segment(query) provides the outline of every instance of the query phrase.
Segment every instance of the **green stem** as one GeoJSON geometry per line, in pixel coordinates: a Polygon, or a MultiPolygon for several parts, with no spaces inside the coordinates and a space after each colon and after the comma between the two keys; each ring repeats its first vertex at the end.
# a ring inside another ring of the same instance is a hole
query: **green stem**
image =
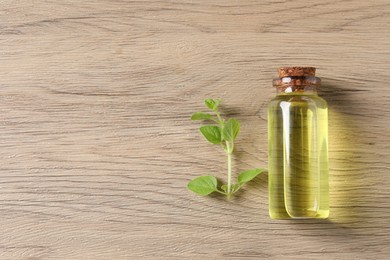
{"type": "Polygon", "coordinates": [[[219,119],[211,118],[211,120],[218,124],[220,124],[219,119]]]}
{"type": "Polygon", "coordinates": [[[215,191],[221,194],[226,195],[226,193],[217,189],[215,191]]]}
{"type": "Polygon", "coordinates": [[[240,189],[242,188],[240,187],[244,186],[242,184],[240,185],[236,188],[234,192],[236,192],[240,189]]]}
{"type": "MultiPolygon", "coordinates": [[[[226,146],[225,149],[226,154],[227,152],[228,166],[227,190],[226,192],[227,198],[230,199],[232,194],[232,155],[234,148],[234,143],[232,142],[225,141],[226,146]]],[[[215,110],[221,129],[224,127],[225,123],[220,114],[218,110],[215,110]]]]}
{"type": "Polygon", "coordinates": [[[231,142],[226,141],[226,149],[228,160],[228,172],[227,189],[227,194],[229,199],[230,197],[230,196],[232,193],[231,185],[232,169],[232,160],[233,144],[229,143],[231,142]]]}
{"type": "Polygon", "coordinates": [[[232,174],[231,167],[231,155],[232,154],[228,153],[228,177],[227,192],[229,195],[231,192],[231,172],[232,174]]]}
{"type": "Polygon", "coordinates": [[[220,115],[219,111],[217,109],[215,112],[219,121],[219,123],[221,126],[222,128],[224,126],[224,122],[220,115]]]}

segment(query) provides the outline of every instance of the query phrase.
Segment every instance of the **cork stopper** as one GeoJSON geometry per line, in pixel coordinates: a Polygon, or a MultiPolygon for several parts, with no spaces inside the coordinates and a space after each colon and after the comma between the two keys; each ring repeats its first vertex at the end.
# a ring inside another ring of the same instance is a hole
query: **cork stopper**
{"type": "Polygon", "coordinates": [[[277,89],[277,93],[301,92],[315,92],[320,85],[321,79],[315,76],[316,67],[282,67],[278,69],[278,78],[273,78],[273,84],[277,89]]]}
{"type": "Polygon", "coordinates": [[[279,78],[288,77],[300,76],[305,77],[314,77],[315,75],[316,68],[314,67],[280,67],[278,70],[278,74],[279,78]]]}

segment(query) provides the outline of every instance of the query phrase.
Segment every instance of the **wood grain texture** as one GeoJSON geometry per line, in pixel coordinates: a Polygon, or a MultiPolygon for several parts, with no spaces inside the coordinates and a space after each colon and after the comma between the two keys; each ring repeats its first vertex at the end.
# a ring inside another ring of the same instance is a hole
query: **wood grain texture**
{"type": "Polygon", "coordinates": [[[390,4],[389,0],[275,1],[217,1],[103,1],[47,0],[23,1],[5,0],[0,2],[0,156],[0,259],[244,259],[388,259],[390,255],[390,115],[388,77],[390,69],[390,4]],[[247,187],[230,203],[219,197],[198,197],[186,190],[186,183],[193,177],[212,172],[221,178],[225,177],[225,158],[219,148],[205,143],[197,131],[199,124],[189,121],[190,113],[203,109],[202,100],[207,97],[222,97],[224,114],[237,117],[243,125],[234,162],[234,170],[267,165],[266,106],[275,93],[270,82],[280,65],[313,65],[323,80],[323,94],[330,106],[331,216],[327,221],[275,221],[268,218],[267,175],[263,176],[247,187]]]}

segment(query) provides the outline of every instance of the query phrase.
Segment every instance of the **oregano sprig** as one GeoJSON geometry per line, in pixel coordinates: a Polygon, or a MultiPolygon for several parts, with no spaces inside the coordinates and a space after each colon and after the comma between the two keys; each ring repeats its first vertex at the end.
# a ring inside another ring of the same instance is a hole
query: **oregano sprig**
{"type": "Polygon", "coordinates": [[[232,183],[232,153],[233,155],[235,141],[240,131],[240,123],[234,118],[230,118],[227,120],[223,119],[218,108],[221,101],[220,99],[206,99],[205,102],[206,107],[210,109],[213,114],[200,112],[196,112],[191,116],[191,120],[207,120],[216,124],[210,125],[205,125],[200,127],[200,131],[207,141],[213,144],[221,145],[227,155],[228,166],[227,169],[227,184],[223,183],[219,184],[217,179],[215,176],[207,175],[198,177],[190,181],[187,185],[188,189],[199,195],[205,196],[215,192],[225,195],[229,198],[245,184],[253,179],[265,170],[258,168],[244,171],[238,174],[237,183],[232,183]]]}

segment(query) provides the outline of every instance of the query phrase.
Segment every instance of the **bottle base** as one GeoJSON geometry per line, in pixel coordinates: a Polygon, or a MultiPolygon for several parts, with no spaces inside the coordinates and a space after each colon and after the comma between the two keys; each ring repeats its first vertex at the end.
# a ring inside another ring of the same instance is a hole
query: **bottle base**
{"type": "Polygon", "coordinates": [[[269,215],[271,219],[278,220],[279,220],[298,219],[296,220],[305,219],[327,219],[329,216],[329,210],[320,210],[322,211],[318,211],[316,215],[306,215],[308,216],[302,215],[299,216],[295,215],[290,215],[286,212],[277,212],[269,211],[269,215]]]}

